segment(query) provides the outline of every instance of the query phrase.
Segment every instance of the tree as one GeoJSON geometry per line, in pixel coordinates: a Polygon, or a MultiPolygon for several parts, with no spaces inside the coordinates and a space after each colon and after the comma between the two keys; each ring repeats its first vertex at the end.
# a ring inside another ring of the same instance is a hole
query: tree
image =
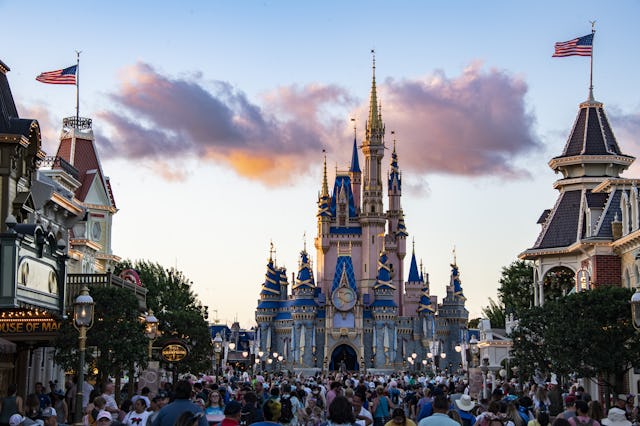
{"type": "MultiPolygon", "coordinates": [[[[98,383],[110,376],[118,378],[123,371],[128,370],[131,365],[137,364],[145,368],[147,361],[147,340],[144,335],[144,327],[139,318],[138,302],[134,294],[129,290],[113,287],[92,286],[89,291],[95,303],[93,327],[87,332],[87,345],[86,359],[87,363],[96,367],[98,371],[98,383]],[[89,348],[95,347],[98,356],[89,348]]],[[[68,320],[63,322],[56,344],[56,351],[54,358],[57,364],[67,369],[77,369],[79,361],[78,346],[78,332],[73,326],[71,314],[68,320]]]]}
{"type": "Polygon", "coordinates": [[[482,311],[484,318],[490,319],[491,327],[494,328],[505,328],[505,312],[503,307],[496,303],[493,299],[489,298],[489,307],[482,307],[482,311]]]}
{"type": "Polygon", "coordinates": [[[553,371],[559,374],[575,373],[582,377],[601,379],[618,393],[622,391],[622,380],[627,370],[633,366],[640,364],[640,335],[632,326],[629,300],[632,294],[631,290],[613,286],[604,286],[593,290],[580,292],[546,302],[544,307],[537,307],[523,312],[518,319],[520,324],[512,335],[514,342],[512,354],[519,366],[525,370],[530,366],[537,366],[544,373],[553,371]]]}
{"type": "Polygon", "coordinates": [[[501,304],[507,312],[512,313],[518,318],[521,311],[528,309],[533,306],[533,268],[530,262],[520,260],[516,260],[506,267],[502,267],[501,277],[499,280],[500,286],[498,289],[498,297],[501,304]]]}
{"type": "Polygon", "coordinates": [[[188,357],[184,360],[174,365],[176,372],[204,372],[211,369],[212,343],[207,321],[208,315],[207,308],[201,304],[192,289],[193,282],[189,281],[183,273],[174,269],[165,269],[160,264],[147,261],[137,261],[133,263],[129,260],[119,263],[116,268],[117,272],[127,269],[132,269],[136,270],[143,284],[147,289],[147,308],[152,309],[159,322],[159,329],[162,334],[159,343],[175,337],[185,342],[190,349],[188,357]]]}

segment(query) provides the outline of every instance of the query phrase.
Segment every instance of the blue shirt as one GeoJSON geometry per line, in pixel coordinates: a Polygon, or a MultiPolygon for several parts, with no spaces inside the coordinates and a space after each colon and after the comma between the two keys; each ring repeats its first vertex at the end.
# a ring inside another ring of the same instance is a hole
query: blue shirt
{"type": "Polygon", "coordinates": [[[433,412],[433,408],[432,403],[433,402],[429,401],[423,404],[417,417],[417,421],[419,422],[423,418],[431,416],[433,412]]]}
{"type": "Polygon", "coordinates": [[[452,419],[445,414],[441,413],[434,413],[434,414],[419,421],[418,426],[461,426],[458,422],[452,419]]]}
{"type": "Polygon", "coordinates": [[[151,426],[174,426],[179,417],[186,411],[189,411],[194,414],[203,413],[199,420],[198,426],[208,426],[208,422],[203,411],[199,406],[187,399],[175,399],[175,400],[161,409],[158,413],[151,426]]]}

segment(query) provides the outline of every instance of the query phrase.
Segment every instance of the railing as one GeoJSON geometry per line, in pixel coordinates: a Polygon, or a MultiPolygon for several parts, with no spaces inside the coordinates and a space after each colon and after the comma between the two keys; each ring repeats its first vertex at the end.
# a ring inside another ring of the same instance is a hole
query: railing
{"type": "Polygon", "coordinates": [[[86,285],[91,293],[91,288],[100,286],[104,287],[113,286],[126,289],[133,291],[138,301],[140,311],[146,311],[146,295],[148,290],[146,288],[124,280],[118,276],[109,273],[103,274],[67,274],[67,288],[65,306],[72,307],[75,299],[80,293],[80,290],[86,285]]]}
{"type": "Polygon", "coordinates": [[[48,167],[52,169],[60,169],[64,171],[76,179],[80,178],[79,177],[79,171],[62,157],[46,156],[40,163],[40,167],[48,167]]]}
{"type": "Polygon", "coordinates": [[[84,130],[90,130],[92,127],[92,119],[83,117],[78,117],[72,116],[74,117],[67,117],[63,119],[63,127],[68,128],[72,128],[84,130]]]}

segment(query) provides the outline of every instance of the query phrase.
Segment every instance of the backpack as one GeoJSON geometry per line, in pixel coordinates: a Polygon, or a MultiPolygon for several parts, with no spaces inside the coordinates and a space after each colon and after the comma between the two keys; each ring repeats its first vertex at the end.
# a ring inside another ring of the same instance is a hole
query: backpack
{"type": "Polygon", "coordinates": [[[397,406],[398,405],[400,392],[398,389],[394,388],[392,388],[390,392],[391,398],[391,402],[395,405],[397,406]]]}
{"type": "Polygon", "coordinates": [[[281,405],[281,411],[280,416],[279,423],[290,423],[293,419],[293,409],[290,395],[289,397],[282,397],[280,401],[281,405]]]}

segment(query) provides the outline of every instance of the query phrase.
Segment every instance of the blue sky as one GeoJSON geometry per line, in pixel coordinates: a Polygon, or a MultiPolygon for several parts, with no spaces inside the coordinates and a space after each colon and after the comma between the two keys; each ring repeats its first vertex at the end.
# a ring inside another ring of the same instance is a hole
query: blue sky
{"type": "Polygon", "coordinates": [[[477,316],[495,293],[501,269],[534,243],[539,229],[535,222],[543,209],[552,207],[557,194],[551,187],[556,177],[546,163],[561,151],[589,84],[589,58],[551,58],[554,43],[590,33],[590,20],[596,20],[594,82],[596,99],[603,102],[624,153],[640,156],[640,81],[638,52],[640,3],[636,1],[491,2],[455,1],[347,1],[67,2],[63,8],[56,2],[0,1],[5,41],[0,49],[0,57],[11,69],[9,80],[22,117],[37,118],[43,130],[43,147],[52,156],[63,117],[75,115],[75,90],[69,86],[45,85],[34,81],[38,73],[73,65],[76,50],[81,50],[80,115],[92,117],[104,171],[111,179],[119,211],[114,222],[114,252],[124,258],[148,259],[181,269],[193,282],[201,300],[225,322],[238,318],[243,326],[251,325],[271,239],[276,246],[278,263],[295,272],[305,232],[308,248],[313,248],[317,192],[320,188],[322,149],[326,149],[330,171],[347,166],[354,132],[349,118],[356,117],[358,141],[362,139],[371,79],[371,48],[376,50],[376,75],[389,145],[394,131],[404,183],[403,203],[408,231],[430,277],[432,294],[443,297],[454,245],[471,316],[477,316]]]}

